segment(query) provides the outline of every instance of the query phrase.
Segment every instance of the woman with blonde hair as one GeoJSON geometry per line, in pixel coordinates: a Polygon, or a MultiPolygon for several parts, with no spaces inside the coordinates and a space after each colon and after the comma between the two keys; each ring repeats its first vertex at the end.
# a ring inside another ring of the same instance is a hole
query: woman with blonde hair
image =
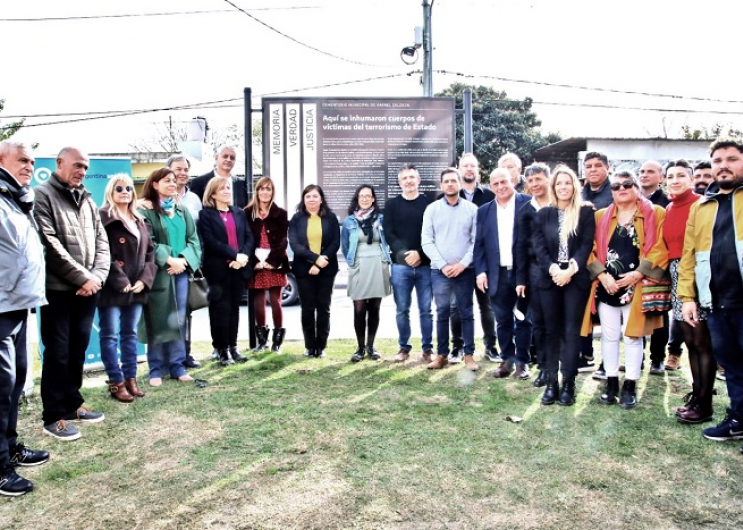
{"type": "Polygon", "coordinates": [[[203,272],[209,284],[209,314],[212,343],[218,353],[221,366],[248,361],[247,357],[240,354],[237,349],[237,339],[239,323],[239,310],[246,280],[252,275],[252,269],[248,266],[253,247],[253,240],[244,211],[233,206],[232,185],[231,180],[216,175],[207,183],[203,198],[203,209],[200,214],[198,228],[203,244],[203,272]]]}
{"type": "Polygon", "coordinates": [[[134,396],[143,397],[144,393],[138,388],[136,379],[137,365],[137,326],[157,271],[154,259],[154,247],[149,235],[149,231],[141,215],[137,213],[135,205],[137,198],[132,179],[127,174],[117,174],[110,177],[104,193],[104,204],[100,211],[101,220],[107,234],[110,248],[111,262],[109,275],[102,289],[98,304],[100,334],[101,359],[107,372],[110,395],[119,401],[127,403],[134,401],[134,396]],[[121,366],[117,354],[117,344],[121,346],[121,366]]]}
{"type": "Polygon", "coordinates": [[[593,207],[581,204],[580,187],[576,174],[567,166],[559,165],[553,172],[550,183],[550,205],[541,209],[536,213],[532,234],[539,271],[536,302],[541,304],[542,311],[553,316],[545,320],[546,335],[545,344],[551,345],[544,351],[546,382],[541,404],[550,405],[559,399],[559,404],[567,406],[574,404],[577,364],[580,347],[580,333],[584,310],[590,292],[591,280],[586,265],[592,249],[595,230],[593,207]],[[558,369],[562,372],[563,384],[560,392],[558,381],[558,369]]]}
{"type": "Polygon", "coordinates": [[[623,170],[610,177],[610,185],[613,201],[608,207],[596,212],[596,230],[593,249],[587,268],[594,280],[590,297],[584,315],[582,334],[587,336],[593,328],[592,316],[598,315],[602,330],[601,351],[607,378],[606,389],[600,399],[603,404],[615,404],[619,393],[619,340],[624,335],[625,377],[619,401],[621,408],[629,409],[637,406],[636,383],[640,376],[643,353],[643,337],[662,325],[661,313],[642,312],[643,279],[647,277],[657,281],[664,277],[668,261],[668,251],[662,235],[665,218],[665,209],[654,205],[641,194],[637,179],[632,172],[623,170]]]}
{"type": "Polygon", "coordinates": [[[280,353],[286,330],[283,326],[282,290],[287,284],[287,275],[289,268],[289,261],[287,255],[288,233],[288,213],[274,202],[275,187],[270,177],[264,176],[255,183],[253,199],[245,209],[255,244],[255,256],[254,275],[248,282],[247,287],[252,290],[256,327],[257,346],[255,351],[260,351],[267,348],[269,328],[266,324],[266,291],[268,293],[272,316],[273,328],[271,352],[280,353]]]}

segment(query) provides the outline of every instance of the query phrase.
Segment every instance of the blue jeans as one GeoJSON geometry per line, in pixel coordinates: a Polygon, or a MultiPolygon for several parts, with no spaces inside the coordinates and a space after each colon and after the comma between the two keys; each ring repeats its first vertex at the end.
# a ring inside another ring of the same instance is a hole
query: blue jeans
{"type": "Polygon", "coordinates": [[[730,310],[714,308],[709,314],[707,323],[712,341],[712,349],[715,359],[725,370],[725,380],[730,400],[730,405],[728,412],[731,416],[739,421],[743,421],[743,325],[743,309],[730,309],[730,310]]]}
{"type": "Polygon", "coordinates": [[[101,359],[104,365],[110,383],[119,383],[126,379],[136,378],[137,348],[137,326],[142,313],[142,304],[133,304],[128,306],[119,306],[99,307],[98,314],[99,314],[101,359]],[[117,346],[120,342],[121,368],[119,364],[117,346]]]}
{"type": "Polygon", "coordinates": [[[431,283],[436,305],[437,318],[436,322],[437,342],[437,353],[445,356],[449,354],[449,324],[452,295],[456,300],[462,324],[462,336],[464,343],[464,355],[471,355],[475,352],[473,305],[474,273],[473,268],[468,268],[455,278],[448,278],[437,269],[431,269],[431,283]]]}
{"type": "Polygon", "coordinates": [[[409,352],[412,348],[410,343],[411,329],[409,312],[412,300],[412,292],[415,287],[422,339],[422,350],[427,351],[433,348],[432,340],[433,324],[431,307],[432,297],[431,274],[430,266],[424,265],[415,268],[405,265],[392,263],[391,272],[391,281],[396,309],[396,320],[398,332],[398,341],[400,348],[409,352]]]}
{"type": "Polygon", "coordinates": [[[180,331],[180,340],[156,344],[148,344],[147,357],[148,361],[150,378],[161,378],[165,369],[167,368],[171,378],[178,378],[187,374],[183,364],[186,357],[185,345],[187,320],[186,313],[188,294],[188,272],[174,276],[178,324],[180,331]]]}
{"type": "MultiPolygon", "coordinates": [[[[528,364],[530,360],[530,353],[532,325],[528,318],[520,321],[515,319],[514,315],[517,299],[513,275],[513,271],[501,266],[498,277],[498,284],[496,293],[491,299],[494,314],[497,325],[497,337],[501,350],[501,356],[504,361],[514,362],[514,360],[528,364]]],[[[559,347],[556,345],[549,345],[549,347],[559,347]]]]}

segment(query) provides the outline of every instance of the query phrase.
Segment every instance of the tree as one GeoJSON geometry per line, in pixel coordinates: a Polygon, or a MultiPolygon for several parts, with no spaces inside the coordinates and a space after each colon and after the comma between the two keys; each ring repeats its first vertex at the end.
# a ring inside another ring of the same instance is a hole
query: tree
{"type": "MultiPolygon", "coordinates": [[[[15,134],[23,125],[25,119],[21,119],[21,120],[10,123],[6,125],[0,125],[0,141],[6,140],[15,134]]],[[[0,112],[3,112],[5,99],[0,99],[0,112]]]]}
{"type": "Polygon", "coordinates": [[[712,141],[720,137],[731,137],[739,140],[743,139],[743,131],[733,128],[731,124],[726,126],[719,123],[717,123],[709,128],[703,126],[699,129],[692,129],[688,124],[681,127],[683,138],[689,140],[708,140],[712,141]]]}
{"type": "MultiPolygon", "coordinates": [[[[454,83],[448,88],[435,95],[443,97],[455,97],[457,108],[462,108],[464,88],[472,89],[473,139],[474,152],[480,163],[482,170],[482,175],[486,175],[497,166],[498,159],[507,152],[512,152],[518,155],[525,166],[533,161],[533,152],[540,147],[560,140],[560,136],[553,132],[544,137],[539,130],[541,122],[532,110],[532,98],[526,98],[522,101],[509,99],[504,91],[498,91],[486,86],[471,86],[460,83],[454,83]]],[[[461,154],[463,150],[463,114],[456,117],[457,127],[456,151],[461,154]]]]}

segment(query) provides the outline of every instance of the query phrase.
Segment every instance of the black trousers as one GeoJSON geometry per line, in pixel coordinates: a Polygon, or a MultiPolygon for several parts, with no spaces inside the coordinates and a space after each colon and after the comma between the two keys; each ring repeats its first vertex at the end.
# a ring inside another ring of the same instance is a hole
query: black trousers
{"type": "Polygon", "coordinates": [[[546,335],[545,368],[548,374],[554,377],[558,374],[558,369],[563,373],[563,377],[574,377],[577,373],[577,364],[581,343],[581,337],[580,333],[586,305],[590,291],[590,286],[581,286],[573,281],[562,287],[554,285],[546,289],[540,289],[540,297],[543,308],[548,309],[551,318],[545,318],[546,335]]]}
{"type": "Polygon", "coordinates": [[[297,278],[298,293],[300,297],[301,307],[301,319],[305,345],[305,349],[326,349],[330,328],[330,308],[335,276],[308,276],[297,278]]]}
{"type": "Polygon", "coordinates": [[[28,310],[19,310],[0,314],[0,468],[9,463],[9,450],[15,446],[17,442],[18,403],[24,387],[27,373],[27,345],[26,334],[28,310]]]}
{"type": "Polygon", "coordinates": [[[40,325],[41,339],[44,348],[43,355],[41,385],[41,395],[43,407],[42,417],[44,425],[55,422],[75,411],[85,402],[81,394],[83,368],[99,294],[87,297],[75,295],[75,291],[59,291],[47,290],[46,296],[49,304],[40,308],[40,325]]]}
{"type": "Polygon", "coordinates": [[[225,349],[231,346],[236,346],[238,333],[240,304],[245,287],[245,281],[240,270],[231,269],[225,277],[218,281],[208,279],[209,285],[209,303],[208,307],[212,340],[212,346],[216,349],[225,349]]]}

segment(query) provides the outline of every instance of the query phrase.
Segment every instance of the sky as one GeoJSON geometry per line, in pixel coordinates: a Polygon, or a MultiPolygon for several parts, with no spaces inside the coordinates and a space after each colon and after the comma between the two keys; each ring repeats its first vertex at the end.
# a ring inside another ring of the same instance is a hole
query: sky
{"type": "MultiPolygon", "coordinates": [[[[128,152],[132,144],[152,137],[167,122],[184,123],[196,116],[205,116],[214,129],[243,123],[243,88],[252,88],[254,109],[261,107],[261,96],[277,95],[303,97],[421,97],[420,73],[422,59],[409,66],[400,60],[400,49],[413,43],[415,26],[423,26],[422,0],[129,0],[125,2],[86,0],[6,0],[0,13],[0,34],[4,47],[0,97],[6,101],[0,125],[25,116],[27,126],[14,137],[25,142],[39,142],[38,156],[52,155],[68,144],[92,153],[128,152]],[[110,112],[132,113],[128,116],[87,119],[110,112]],[[172,109],[196,105],[201,108],[172,109]]],[[[554,132],[566,137],[680,137],[682,126],[710,127],[718,123],[743,129],[743,95],[741,91],[740,42],[743,1],[654,0],[614,2],[572,0],[432,0],[433,92],[457,82],[491,86],[515,99],[531,97],[545,133],[554,132]]]]}

